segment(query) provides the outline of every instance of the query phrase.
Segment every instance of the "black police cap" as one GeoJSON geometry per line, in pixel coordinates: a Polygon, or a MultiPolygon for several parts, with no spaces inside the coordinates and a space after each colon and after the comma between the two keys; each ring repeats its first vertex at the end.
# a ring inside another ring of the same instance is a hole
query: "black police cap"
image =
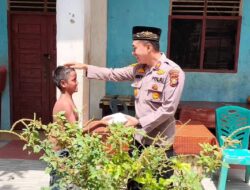
{"type": "Polygon", "coordinates": [[[134,26],[132,31],[133,35],[133,40],[147,40],[159,42],[161,33],[161,29],[160,28],[144,26],[134,26]]]}

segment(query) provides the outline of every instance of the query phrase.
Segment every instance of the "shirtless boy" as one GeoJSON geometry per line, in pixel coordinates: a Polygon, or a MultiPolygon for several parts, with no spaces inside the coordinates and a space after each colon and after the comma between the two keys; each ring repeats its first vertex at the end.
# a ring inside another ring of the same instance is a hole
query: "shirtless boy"
{"type": "MultiPolygon", "coordinates": [[[[73,101],[72,96],[74,92],[77,92],[77,86],[78,84],[77,79],[77,75],[74,69],[67,67],[62,66],[58,66],[55,70],[53,74],[53,80],[56,86],[60,89],[61,93],[60,97],[59,98],[56,102],[53,109],[53,120],[56,121],[55,115],[60,112],[64,112],[65,114],[66,119],[71,123],[78,121],[78,114],[76,110],[76,107],[73,101]]],[[[62,148],[55,137],[51,136],[49,136],[49,140],[53,145],[53,149],[59,156],[60,157],[67,157],[69,153],[66,149],[62,149],[62,148]]],[[[59,178],[57,175],[55,170],[51,170],[53,171],[50,174],[50,186],[52,186],[56,183],[59,178]]],[[[53,190],[57,190],[60,189],[56,186],[57,187],[52,187],[53,190]]]]}
{"type": "MultiPolygon", "coordinates": [[[[58,66],[54,72],[53,77],[54,82],[61,92],[61,94],[59,98],[56,102],[53,109],[53,116],[54,116],[59,112],[65,112],[65,117],[67,118],[68,122],[73,123],[73,122],[78,121],[78,115],[75,104],[74,103],[72,98],[72,94],[77,91],[77,86],[78,84],[77,79],[77,75],[74,69],[67,67],[62,66],[58,66]]],[[[54,119],[55,121],[55,116],[54,119]]]]}

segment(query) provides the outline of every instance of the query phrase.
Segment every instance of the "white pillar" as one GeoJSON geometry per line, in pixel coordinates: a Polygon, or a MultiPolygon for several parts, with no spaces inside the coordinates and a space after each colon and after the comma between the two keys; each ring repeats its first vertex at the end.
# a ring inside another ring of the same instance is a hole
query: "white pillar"
{"type": "MultiPolygon", "coordinates": [[[[107,0],[91,0],[91,33],[90,60],[89,64],[99,66],[106,67],[106,61],[107,39],[107,0]]],[[[102,115],[99,106],[100,99],[105,95],[105,82],[103,81],[91,80],[90,83],[90,118],[101,118],[102,115]]]]}
{"type": "MultiPolygon", "coordinates": [[[[57,65],[63,65],[65,62],[74,61],[85,63],[89,63],[90,41],[90,0],[57,0],[57,65]]],[[[79,82],[78,88],[78,92],[73,95],[74,101],[80,113],[80,121],[86,122],[89,118],[89,81],[83,77],[83,71],[77,71],[78,82],[79,82]]],[[[59,94],[57,91],[57,98],[59,94]]]]}

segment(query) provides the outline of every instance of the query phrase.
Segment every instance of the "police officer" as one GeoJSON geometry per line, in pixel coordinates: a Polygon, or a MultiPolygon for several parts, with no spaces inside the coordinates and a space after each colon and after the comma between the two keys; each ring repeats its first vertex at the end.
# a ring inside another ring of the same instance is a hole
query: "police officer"
{"type": "MultiPolygon", "coordinates": [[[[133,35],[133,50],[132,54],[137,60],[137,64],[131,65],[121,68],[105,68],[79,63],[68,63],[64,65],[75,68],[87,70],[86,76],[90,79],[96,79],[108,81],[132,81],[132,87],[134,88],[135,104],[136,117],[129,117],[127,124],[129,126],[139,126],[140,129],[145,131],[148,136],[153,137],[160,135],[168,140],[168,143],[172,144],[174,139],[175,131],[175,122],[174,115],[178,106],[184,85],[185,77],[184,73],[178,65],[166,57],[164,53],[160,52],[160,47],[159,42],[161,33],[161,29],[153,27],[141,26],[135,26],[132,31],[133,35]]],[[[149,145],[153,142],[151,139],[143,137],[140,135],[136,135],[136,140],[145,145],[149,145]]],[[[161,141],[157,143],[161,146],[161,141]]]]}
{"type": "MultiPolygon", "coordinates": [[[[136,64],[121,68],[105,68],[79,63],[67,63],[66,66],[87,70],[86,74],[89,79],[95,79],[109,81],[132,81],[131,85],[134,89],[135,105],[136,117],[127,116],[128,118],[127,126],[137,126],[141,130],[145,131],[148,136],[153,138],[160,134],[169,144],[173,144],[175,133],[175,120],[174,115],[178,106],[184,85],[185,75],[181,68],[175,63],[166,57],[164,53],[160,52],[160,47],[159,42],[161,33],[161,29],[153,27],[141,26],[135,26],[132,31],[133,35],[133,50],[132,54],[137,60],[136,64]]],[[[138,141],[137,146],[144,145],[143,147],[148,146],[152,143],[152,138],[146,138],[139,134],[134,137],[138,141]]],[[[128,182],[128,190],[136,190],[140,189],[140,185],[133,180],[128,182]]],[[[161,177],[168,178],[173,174],[171,170],[161,177]]],[[[171,147],[167,152],[167,156],[170,157],[174,154],[171,147]]],[[[162,145],[162,142],[157,142],[158,147],[162,145]]]]}

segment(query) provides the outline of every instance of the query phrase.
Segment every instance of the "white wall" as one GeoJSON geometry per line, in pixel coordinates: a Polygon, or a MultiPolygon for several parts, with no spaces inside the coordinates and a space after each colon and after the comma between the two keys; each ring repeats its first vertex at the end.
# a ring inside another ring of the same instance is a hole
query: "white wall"
{"type": "MultiPolygon", "coordinates": [[[[106,66],[107,19],[107,0],[57,0],[57,65],[62,65],[66,62],[72,61],[76,61],[93,65],[106,66]]],[[[89,83],[82,71],[78,71],[77,73],[79,85],[78,93],[75,93],[73,97],[77,107],[82,114],[82,119],[85,123],[90,118],[101,118],[101,111],[99,108],[99,102],[105,93],[105,82],[93,80],[89,83]]],[[[60,92],[57,92],[57,97],[59,96],[60,92]]]]}
{"type": "MultiPolygon", "coordinates": [[[[89,34],[88,30],[90,30],[89,21],[90,15],[89,0],[73,0],[57,0],[57,65],[62,65],[66,62],[73,61],[81,62],[85,62],[88,60],[89,44],[89,34]]],[[[83,71],[77,71],[78,83],[79,81],[78,89],[78,93],[75,93],[73,97],[76,105],[81,114],[82,114],[80,118],[84,121],[88,120],[89,112],[89,98],[88,96],[89,92],[88,81],[85,81],[83,75],[83,71]]],[[[61,94],[57,91],[57,97],[61,94]]]]}

